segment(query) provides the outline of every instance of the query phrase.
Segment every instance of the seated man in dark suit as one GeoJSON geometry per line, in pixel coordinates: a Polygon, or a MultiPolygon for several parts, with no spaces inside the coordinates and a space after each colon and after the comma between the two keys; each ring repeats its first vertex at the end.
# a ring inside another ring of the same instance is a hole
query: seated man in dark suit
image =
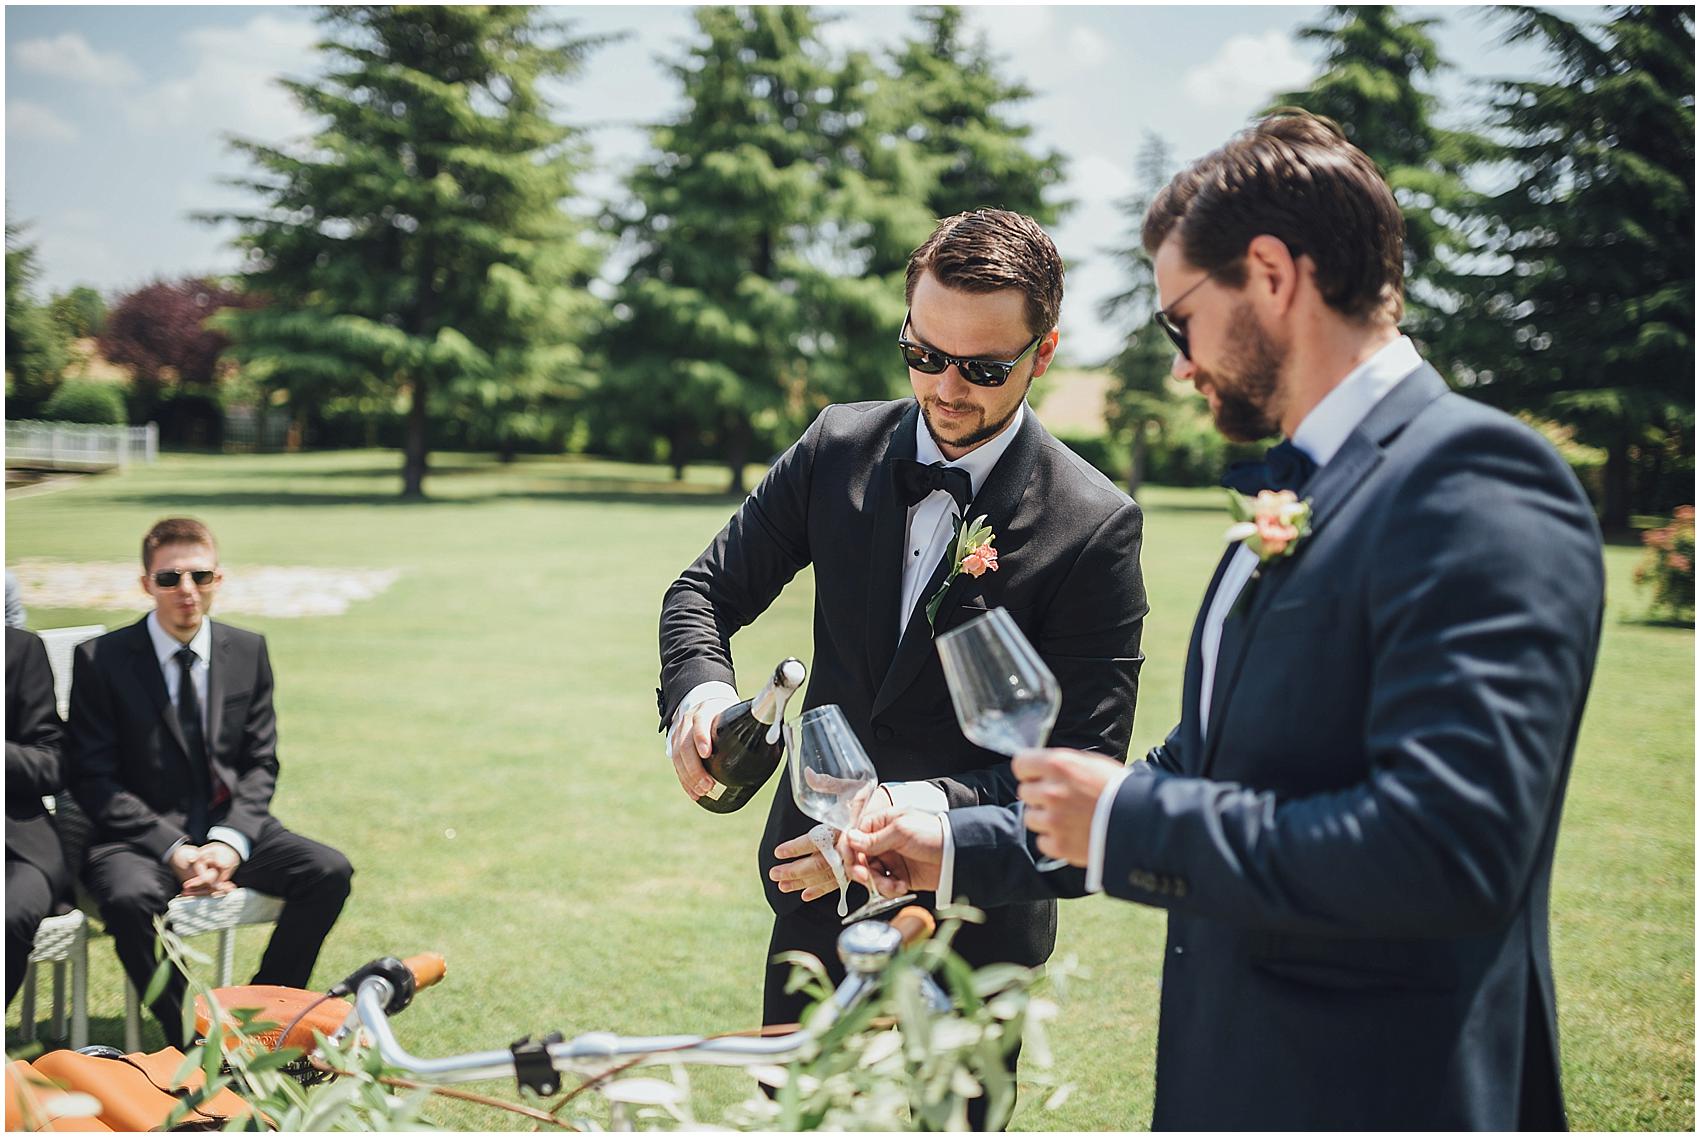
{"type": "MultiPolygon", "coordinates": [[[[154,611],[140,622],[80,645],[75,656],[67,751],[67,782],[95,828],[84,873],[131,981],[144,991],[155,969],[153,921],[176,895],[206,896],[248,886],[283,899],[286,905],[252,983],[306,987],[321,946],[348,896],[353,868],[339,851],[288,831],[269,811],[278,773],[272,675],[264,637],[208,619],[222,577],[213,536],[199,520],[175,518],[158,522],[144,539],[142,588],[154,599],[154,611]]],[[[182,1047],[181,1005],[185,983],[178,973],[152,1005],[169,1041],[182,1047]]]]}
{"type": "Polygon", "coordinates": [[[70,880],[57,832],[41,798],[59,792],[62,784],[61,731],[52,672],[45,648],[37,635],[9,625],[5,630],[6,746],[6,997],[8,1005],[22,984],[39,923],[51,913],[54,902],[69,889],[70,880]]]}

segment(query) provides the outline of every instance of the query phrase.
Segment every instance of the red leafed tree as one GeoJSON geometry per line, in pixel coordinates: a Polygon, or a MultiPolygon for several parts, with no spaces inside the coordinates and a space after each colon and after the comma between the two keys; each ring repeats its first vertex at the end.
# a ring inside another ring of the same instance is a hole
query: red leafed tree
{"type": "Polygon", "coordinates": [[[215,379],[217,360],[230,342],[225,336],[204,326],[205,319],[225,307],[250,308],[258,306],[257,298],[206,279],[185,278],[176,282],[154,281],[122,297],[110,311],[100,341],[101,352],[108,360],[133,368],[138,386],[157,391],[170,371],[182,384],[209,384],[215,379]]]}

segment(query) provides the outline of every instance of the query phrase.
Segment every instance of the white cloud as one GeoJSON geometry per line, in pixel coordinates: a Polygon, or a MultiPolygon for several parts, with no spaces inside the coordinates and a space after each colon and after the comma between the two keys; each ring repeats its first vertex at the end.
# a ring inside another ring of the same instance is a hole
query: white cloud
{"type": "Polygon", "coordinates": [[[321,37],[311,20],[263,14],[238,27],[195,29],[186,35],[185,71],[154,85],[126,104],[131,120],[145,129],[167,131],[193,126],[214,133],[228,132],[276,143],[304,133],[313,124],[276,80],[285,75],[301,77],[304,63],[317,63],[312,47],[321,37]]]}
{"type": "Polygon", "coordinates": [[[1078,72],[1096,68],[1108,59],[1108,48],[1103,37],[1091,28],[1077,25],[1070,28],[1065,39],[1066,46],[1065,57],[1071,71],[1078,72]]]}
{"type": "Polygon", "coordinates": [[[1259,36],[1240,35],[1229,38],[1211,59],[1189,70],[1183,80],[1183,88],[1188,97],[1201,105],[1237,109],[1242,108],[1255,109],[1270,95],[1280,90],[1302,87],[1314,76],[1314,66],[1299,51],[1292,39],[1281,30],[1272,29],[1259,36]]]}
{"type": "Polygon", "coordinates": [[[79,137],[78,132],[74,126],[48,107],[22,99],[12,99],[7,102],[6,113],[6,128],[9,136],[20,139],[37,139],[53,141],[71,141],[79,137]]]}
{"type": "Polygon", "coordinates": [[[82,35],[73,32],[47,38],[20,41],[13,47],[13,62],[24,71],[103,86],[120,86],[133,83],[140,77],[137,69],[121,54],[114,52],[103,53],[95,51],[82,35]]]}

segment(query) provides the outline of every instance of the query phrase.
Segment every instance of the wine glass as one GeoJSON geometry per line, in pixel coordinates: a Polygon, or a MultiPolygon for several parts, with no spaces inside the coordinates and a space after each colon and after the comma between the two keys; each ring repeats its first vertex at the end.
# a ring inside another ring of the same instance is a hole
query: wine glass
{"type": "MultiPolygon", "coordinates": [[[[1009,756],[1044,744],[1060,710],[1061,692],[1056,679],[1005,608],[999,607],[937,637],[937,646],[956,715],[965,736],[977,745],[1009,756]]],[[[1035,862],[1039,871],[1051,871],[1067,864],[1059,858],[1044,857],[1035,862]]]]}
{"type": "MultiPolygon", "coordinates": [[[[794,801],[802,813],[838,831],[854,827],[879,784],[877,772],[838,704],[828,704],[805,711],[794,726],[786,728],[789,773],[794,801]]],[[[846,915],[847,878],[840,863],[834,870],[840,881],[839,913],[845,925],[889,910],[915,899],[912,893],[886,900],[870,892],[870,900],[855,912],[846,915]]],[[[836,850],[817,839],[816,844],[830,865],[837,860],[836,850]]]]}

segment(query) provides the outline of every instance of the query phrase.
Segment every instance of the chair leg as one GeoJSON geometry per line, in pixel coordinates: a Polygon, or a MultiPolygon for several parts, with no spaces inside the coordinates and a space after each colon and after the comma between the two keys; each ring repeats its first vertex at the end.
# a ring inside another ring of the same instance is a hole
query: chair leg
{"type": "Polygon", "coordinates": [[[235,938],[235,928],[225,928],[219,932],[219,940],[220,954],[217,987],[227,987],[232,985],[234,970],[235,938]]]}
{"type": "Polygon", "coordinates": [[[133,984],[126,979],[125,987],[126,999],[124,1042],[126,1053],[137,1053],[140,1049],[140,1019],[139,994],[133,984]]]}
{"type": "Polygon", "coordinates": [[[67,975],[67,960],[54,960],[53,969],[53,993],[51,1027],[53,1040],[63,1042],[67,1039],[66,1019],[67,975]]]}
{"type": "Polygon", "coordinates": [[[36,984],[38,964],[32,961],[27,965],[21,994],[20,1013],[20,1040],[26,1043],[34,1041],[36,1033],[36,984]]]}
{"type": "Polygon", "coordinates": [[[88,1045],[88,944],[86,935],[81,935],[73,946],[71,960],[71,1020],[70,1047],[79,1049],[88,1045]]]}

